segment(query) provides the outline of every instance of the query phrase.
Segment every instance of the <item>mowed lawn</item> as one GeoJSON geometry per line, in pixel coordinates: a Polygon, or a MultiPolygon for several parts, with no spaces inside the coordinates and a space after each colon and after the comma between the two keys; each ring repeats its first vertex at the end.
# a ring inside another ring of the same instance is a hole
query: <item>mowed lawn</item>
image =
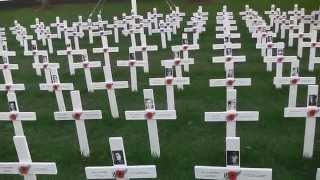
{"type": "MultiPolygon", "coordinates": [[[[75,76],[70,76],[68,71],[66,57],[53,55],[49,57],[50,62],[57,62],[61,64],[59,70],[61,82],[73,82],[76,89],[81,91],[83,108],[87,110],[103,110],[103,119],[87,121],[86,125],[91,151],[90,158],[84,158],[80,155],[74,121],[68,121],[60,122],[54,120],[53,112],[58,110],[54,94],[39,90],[39,83],[45,83],[44,77],[38,77],[32,67],[32,57],[23,57],[23,50],[8,30],[7,34],[9,49],[17,51],[17,57],[11,58],[11,62],[19,64],[19,70],[13,72],[13,78],[15,83],[25,83],[26,91],[18,92],[17,95],[20,111],[37,112],[37,122],[22,122],[32,156],[33,161],[39,162],[44,161],[57,163],[58,171],[58,176],[39,176],[38,180],[86,180],[84,167],[89,166],[101,166],[112,165],[108,141],[109,137],[122,136],[124,140],[128,163],[130,165],[142,165],[153,164],[157,165],[158,179],[165,180],[189,180],[194,179],[194,165],[225,166],[225,123],[204,123],[204,112],[225,111],[226,92],[225,88],[209,88],[209,78],[225,78],[223,64],[211,64],[212,56],[223,55],[222,51],[212,51],[212,44],[220,42],[215,39],[215,18],[216,12],[221,10],[223,4],[228,5],[228,9],[234,13],[241,36],[241,40],[234,40],[242,43],[243,48],[232,53],[247,56],[247,62],[235,65],[235,77],[252,78],[252,87],[237,87],[238,92],[237,105],[239,110],[256,110],[260,112],[259,122],[237,123],[237,134],[241,139],[241,167],[273,168],[273,180],[315,180],[316,168],[320,166],[320,128],[318,124],[314,157],[310,159],[302,159],[302,153],[305,124],[305,118],[293,118],[287,119],[283,117],[283,109],[287,106],[288,98],[288,87],[284,85],[283,89],[275,89],[272,83],[275,72],[266,72],[266,66],[262,61],[259,50],[255,50],[255,43],[245,26],[244,21],[240,20],[239,13],[247,3],[262,15],[274,3],[283,10],[291,10],[296,2],[308,12],[318,9],[320,0],[291,0],[271,1],[265,0],[253,1],[227,0],[223,1],[211,0],[199,2],[176,0],[174,2],[188,15],[184,19],[184,27],[192,12],[196,11],[198,5],[202,4],[205,11],[209,11],[210,14],[206,32],[200,35],[200,50],[190,54],[195,58],[195,64],[191,66],[190,72],[183,75],[191,78],[191,86],[185,86],[184,91],[175,91],[176,108],[178,119],[174,121],[158,121],[161,152],[161,157],[157,159],[152,158],[150,154],[147,126],[145,121],[126,121],[124,117],[124,110],[140,110],[144,108],[143,101],[143,88],[149,88],[148,77],[163,77],[164,69],[160,65],[160,60],[173,58],[170,48],[149,53],[150,73],[144,74],[142,68],[138,69],[138,93],[132,93],[130,89],[116,90],[118,103],[120,110],[120,119],[113,119],[110,114],[106,91],[87,92],[83,70],[77,70],[75,76]]],[[[16,18],[24,27],[34,23],[34,18],[38,17],[47,24],[54,22],[57,15],[69,22],[77,20],[77,15],[83,15],[85,20],[96,4],[70,4],[52,6],[44,11],[33,8],[0,9],[0,26],[11,27],[16,18]]],[[[17,161],[17,157],[12,138],[14,132],[11,122],[0,122],[0,162],[17,161]]],[[[120,35],[120,44],[115,44],[111,35],[109,45],[120,47],[120,53],[114,53],[111,57],[113,76],[114,80],[129,80],[129,68],[116,67],[116,60],[127,59],[128,55],[129,38],[120,35]]],[[[123,11],[129,13],[130,1],[105,1],[101,8],[103,16],[111,22],[113,16],[120,16],[123,11]]],[[[138,0],[138,12],[144,15],[155,7],[162,13],[169,13],[169,8],[164,0],[138,0]]],[[[81,40],[80,48],[88,48],[89,60],[103,60],[103,54],[92,54],[92,48],[101,46],[100,39],[96,37],[94,45],[89,45],[87,36],[81,40]]],[[[156,109],[166,109],[166,96],[164,87],[153,87],[155,96],[156,109]]],[[[316,72],[307,72],[309,50],[306,49],[300,63],[301,71],[301,76],[318,76],[320,67],[316,64],[316,72]]],[[[298,87],[298,106],[306,106],[306,87],[298,87]]],[[[92,73],[94,82],[104,81],[102,68],[96,68],[92,73]]],[[[6,96],[4,92],[0,94],[0,112],[8,112],[6,96]]],[[[147,38],[148,44],[155,44],[160,46],[160,36],[156,34],[147,38]]],[[[54,50],[65,49],[63,40],[54,40],[54,50]]],[[[167,47],[181,43],[181,29],[178,35],[173,35],[173,41],[167,47]]],[[[10,180],[23,179],[18,176],[0,175],[0,180],[10,180]]],[[[295,46],[285,50],[287,55],[296,55],[296,41],[295,46]]],[[[69,110],[71,110],[70,93],[64,92],[66,102],[69,110]]],[[[289,76],[290,65],[286,64],[284,74],[289,76]]],[[[41,43],[38,42],[39,49],[42,49],[41,43]]],[[[34,33],[28,28],[29,35],[34,33]]],[[[1,74],[1,83],[4,82],[1,74]]]]}

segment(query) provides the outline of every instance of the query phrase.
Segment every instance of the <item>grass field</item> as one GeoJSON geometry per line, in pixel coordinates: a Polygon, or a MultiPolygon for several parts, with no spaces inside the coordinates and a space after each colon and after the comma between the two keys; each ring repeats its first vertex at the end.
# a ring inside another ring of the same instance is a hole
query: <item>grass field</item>
{"type": "MultiPolygon", "coordinates": [[[[206,32],[200,35],[200,50],[191,54],[195,59],[195,65],[191,66],[190,73],[183,73],[191,78],[191,86],[185,86],[185,90],[181,92],[176,90],[176,107],[178,119],[174,121],[158,123],[161,151],[161,159],[152,159],[150,152],[146,122],[142,121],[127,122],[124,118],[124,110],[138,110],[143,108],[143,95],[142,90],[149,87],[147,78],[163,76],[163,69],[160,65],[160,60],[172,58],[172,54],[169,49],[150,53],[150,74],[144,74],[142,69],[138,69],[138,81],[139,93],[133,93],[128,89],[116,91],[121,115],[121,119],[112,119],[108,106],[106,92],[102,91],[88,93],[86,88],[83,71],[76,71],[76,76],[70,76],[68,71],[66,58],[50,55],[50,62],[60,62],[60,78],[62,82],[73,82],[76,89],[80,90],[84,109],[98,109],[103,110],[103,120],[89,121],[86,124],[91,151],[90,158],[84,158],[80,155],[74,122],[56,122],[52,113],[58,110],[54,94],[39,90],[39,83],[44,82],[44,77],[37,77],[32,67],[32,57],[23,57],[23,50],[8,30],[7,34],[9,49],[17,51],[17,56],[12,62],[19,64],[19,70],[13,72],[14,82],[26,84],[26,91],[17,93],[20,111],[37,111],[37,122],[23,122],[25,132],[34,161],[52,161],[57,163],[58,169],[58,176],[39,176],[38,180],[86,180],[84,167],[111,165],[111,158],[109,152],[108,137],[123,136],[129,165],[157,164],[158,179],[165,180],[189,180],[194,179],[193,166],[198,165],[206,165],[225,166],[225,123],[204,123],[204,112],[225,110],[225,88],[209,88],[209,78],[224,78],[224,69],[222,64],[211,64],[211,57],[222,53],[211,49],[212,43],[216,42],[214,29],[216,12],[222,9],[223,4],[228,5],[228,9],[234,12],[237,20],[243,48],[233,53],[247,56],[247,62],[235,66],[236,71],[235,77],[252,77],[252,87],[238,87],[238,110],[258,110],[260,114],[259,122],[247,123],[237,123],[237,134],[241,139],[241,167],[273,168],[273,180],[315,180],[316,167],[320,167],[320,127],[318,122],[314,159],[302,159],[302,152],[305,122],[304,118],[283,119],[283,108],[287,106],[288,94],[288,87],[284,87],[280,90],[275,89],[272,83],[275,72],[267,72],[259,51],[255,49],[255,42],[250,36],[244,22],[239,19],[239,11],[243,10],[245,4],[249,4],[262,15],[264,10],[270,9],[270,5],[274,3],[283,10],[293,9],[294,2],[305,8],[307,12],[317,9],[320,4],[320,0],[283,0],[275,1],[261,0],[257,1],[239,0],[228,0],[222,1],[210,0],[206,3],[202,2],[205,11],[209,11],[210,14],[206,32]]],[[[0,11],[0,24],[7,27],[12,25],[15,18],[23,25],[28,26],[34,23],[34,18],[38,17],[47,23],[53,22],[58,15],[64,19],[76,21],[79,14],[86,17],[96,4],[71,4],[53,6],[46,10],[36,10],[32,8],[6,9],[0,11]]],[[[0,126],[0,162],[16,161],[17,157],[12,140],[14,131],[11,123],[3,122],[0,126]]],[[[118,46],[121,52],[112,54],[113,74],[114,80],[128,80],[129,73],[127,68],[115,67],[116,59],[127,59],[129,39],[121,36],[119,44],[114,44],[113,38],[109,38],[111,46],[118,46]]],[[[130,4],[128,0],[119,2],[115,1],[106,1],[102,8],[104,17],[110,20],[115,15],[119,16],[123,12],[129,12],[130,4]]],[[[170,10],[163,0],[138,0],[138,12],[143,14],[155,7],[163,14],[170,10]]],[[[177,0],[173,1],[188,15],[184,20],[188,20],[192,12],[196,11],[198,3],[187,0],[177,0]]],[[[165,87],[155,87],[154,91],[157,110],[166,108],[165,87]]],[[[96,39],[94,45],[89,45],[87,37],[81,41],[80,47],[89,49],[89,60],[102,60],[103,55],[92,55],[92,47],[100,47],[100,40],[96,39]]],[[[319,76],[319,65],[313,73],[307,72],[308,55],[309,51],[305,49],[304,56],[301,60],[301,76],[319,76]]],[[[306,106],[306,87],[299,87],[298,94],[298,106],[306,106]]],[[[104,81],[102,67],[93,71],[93,81],[104,81]]],[[[5,93],[0,93],[0,111],[7,112],[7,103],[5,93]]],[[[155,44],[160,45],[160,35],[154,35],[148,38],[148,44],[155,44]]],[[[54,49],[64,49],[63,40],[54,40],[54,49]]],[[[23,177],[0,175],[0,180],[12,180],[21,179],[23,177]]],[[[296,42],[294,48],[286,49],[286,55],[296,55],[296,42]]],[[[180,32],[169,45],[180,44],[180,32]]],[[[71,103],[69,93],[65,93],[65,99],[70,111],[71,103]]],[[[285,74],[288,75],[290,66],[285,64],[285,74]]]]}

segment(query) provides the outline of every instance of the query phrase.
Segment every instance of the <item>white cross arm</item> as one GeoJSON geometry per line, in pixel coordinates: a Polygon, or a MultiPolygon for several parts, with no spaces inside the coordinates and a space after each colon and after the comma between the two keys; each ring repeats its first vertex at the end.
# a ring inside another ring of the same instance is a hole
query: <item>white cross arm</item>
{"type": "MultiPolygon", "coordinates": [[[[16,51],[0,51],[0,56],[16,56],[16,51]]],[[[2,48],[2,47],[1,46],[1,48],[2,48]]]]}
{"type": "Polygon", "coordinates": [[[240,38],[240,33],[230,33],[228,34],[216,34],[216,38],[219,39],[224,39],[225,37],[236,38],[240,38]]]}
{"type": "Polygon", "coordinates": [[[316,82],[316,78],[314,77],[274,77],[274,81],[273,79],[274,84],[315,84],[316,82]]]}
{"type": "Polygon", "coordinates": [[[174,52],[188,50],[195,50],[199,49],[199,45],[197,44],[190,44],[185,45],[181,45],[171,46],[172,51],[174,52]]]}
{"type": "Polygon", "coordinates": [[[239,172],[236,179],[239,180],[272,180],[272,169],[260,168],[239,168],[239,170],[228,170],[228,168],[224,167],[204,166],[195,166],[195,178],[198,179],[225,179],[227,175],[228,178],[228,172],[232,171],[239,172]]]}
{"type": "Polygon", "coordinates": [[[194,60],[193,58],[189,58],[187,59],[179,59],[179,63],[177,65],[177,60],[162,60],[161,62],[161,66],[167,67],[171,67],[179,65],[181,65],[194,64],[194,60]]]}
{"type": "Polygon", "coordinates": [[[112,52],[119,52],[119,48],[117,47],[108,47],[104,48],[93,48],[93,53],[97,53],[112,52]]]}
{"type": "MultiPolygon", "coordinates": [[[[124,66],[130,66],[130,61],[124,60],[118,60],[117,62],[117,66],[121,66],[119,67],[124,66]]],[[[134,61],[134,66],[136,66],[143,67],[145,64],[145,62],[143,61],[138,60],[140,61],[134,61]]]]}
{"type": "Polygon", "coordinates": [[[36,50],[34,51],[24,51],[24,55],[27,56],[35,55],[42,56],[48,56],[48,52],[45,50],[36,50]]]}
{"type": "Polygon", "coordinates": [[[111,167],[86,167],[85,169],[86,175],[88,179],[108,179],[115,178],[115,174],[117,170],[125,170],[125,177],[130,179],[132,178],[136,179],[141,178],[156,178],[157,176],[156,170],[156,166],[152,165],[146,165],[144,166],[132,166],[118,167],[118,168],[115,166],[111,167]]]}
{"type": "Polygon", "coordinates": [[[60,67],[59,63],[32,63],[33,68],[38,69],[36,68],[47,69],[45,68],[54,69],[59,69],[60,67]]]}
{"type": "Polygon", "coordinates": [[[0,163],[0,174],[21,174],[19,170],[21,167],[25,166],[29,167],[28,174],[29,175],[43,174],[47,175],[52,174],[57,174],[57,170],[56,165],[55,163],[47,163],[45,162],[37,163],[29,162],[31,163],[25,162],[27,163],[20,162],[22,163],[7,162],[9,163],[3,162],[5,163],[0,163]]]}
{"type": "Polygon", "coordinates": [[[201,32],[206,31],[206,28],[205,27],[197,26],[195,29],[194,27],[188,28],[184,28],[184,32],[192,32],[196,31],[197,32],[201,32]]]}
{"type": "MultiPolygon", "coordinates": [[[[153,111],[149,111],[154,113],[153,118],[154,119],[161,119],[172,120],[176,119],[176,111],[174,110],[157,110],[153,111]]],[[[147,115],[148,111],[125,111],[125,116],[127,120],[145,120],[147,115]]]]}
{"type": "Polygon", "coordinates": [[[251,78],[230,78],[226,79],[210,79],[209,82],[209,86],[212,87],[216,87],[229,86],[233,87],[231,86],[250,86],[251,84],[251,78]]]}
{"type": "MultiPolygon", "coordinates": [[[[233,31],[237,31],[237,29],[238,31],[237,26],[228,26],[228,28],[227,26],[228,30],[233,31]]],[[[216,26],[216,31],[225,31],[225,27],[223,26],[216,26]]]]}
{"type": "Polygon", "coordinates": [[[0,91],[14,91],[21,90],[25,90],[25,88],[24,84],[0,84],[0,91]]]}
{"type": "Polygon", "coordinates": [[[133,46],[129,47],[129,52],[138,51],[156,51],[158,50],[158,46],[156,45],[153,45],[149,46],[141,46],[131,47],[133,46]]]}
{"type": "Polygon", "coordinates": [[[223,44],[213,44],[212,48],[215,50],[219,50],[228,48],[235,49],[241,49],[241,43],[225,43],[223,44]]]}
{"type": "Polygon", "coordinates": [[[258,49],[265,48],[279,48],[281,49],[285,47],[285,43],[283,42],[279,42],[275,43],[271,43],[271,44],[266,43],[260,44],[256,44],[256,48],[258,49]]]}
{"type": "Polygon", "coordinates": [[[218,57],[212,57],[212,62],[215,63],[222,63],[230,61],[237,62],[245,62],[246,60],[246,56],[222,56],[218,57]]]}
{"type": "Polygon", "coordinates": [[[208,122],[214,121],[219,122],[223,122],[227,120],[228,115],[232,114],[236,116],[235,117],[236,121],[257,121],[259,118],[259,112],[257,111],[231,111],[229,112],[205,112],[205,121],[208,122]]]}
{"type": "Polygon", "coordinates": [[[70,91],[74,90],[74,87],[72,83],[57,83],[51,84],[45,83],[41,83],[40,85],[39,83],[40,90],[44,90],[53,91],[58,90],[56,91],[66,90],[70,91]]]}
{"type": "Polygon", "coordinates": [[[75,69],[80,68],[92,68],[101,67],[101,62],[99,61],[85,61],[87,62],[83,62],[73,63],[73,66],[75,69]]]}
{"type": "Polygon", "coordinates": [[[172,78],[172,82],[169,85],[167,79],[165,78],[149,78],[149,83],[151,86],[155,86],[170,85],[175,85],[179,84],[188,85],[190,84],[190,78],[188,77],[174,77],[176,78],[172,78]]]}
{"type": "MultiPolygon", "coordinates": [[[[284,109],[284,117],[307,117],[308,111],[309,111],[307,106],[307,108],[305,107],[288,107],[284,109]]],[[[319,108],[316,108],[316,113],[314,117],[320,117],[319,108]]]]}
{"type": "Polygon", "coordinates": [[[110,88],[115,89],[122,89],[127,88],[129,87],[128,82],[129,81],[115,81],[111,82],[97,82],[93,83],[94,90],[95,89],[99,90],[112,89],[110,88]]]}
{"type": "Polygon", "coordinates": [[[18,70],[19,69],[18,64],[0,64],[0,70],[7,69],[14,70],[18,70]]]}
{"type": "Polygon", "coordinates": [[[279,62],[279,61],[283,62],[287,62],[298,61],[298,60],[297,56],[282,56],[270,57],[266,56],[265,58],[264,56],[264,61],[265,63],[270,62],[279,62]]]}
{"type": "MultiPolygon", "coordinates": [[[[228,22],[230,25],[234,25],[237,24],[236,21],[237,20],[228,20],[228,22]]],[[[225,24],[225,20],[216,20],[216,23],[219,24],[225,24]]]]}
{"type": "Polygon", "coordinates": [[[3,120],[13,120],[32,121],[36,120],[36,113],[34,112],[0,112],[0,121],[3,120]]]}
{"type": "Polygon", "coordinates": [[[85,111],[75,112],[71,111],[61,112],[54,112],[55,120],[69,120],[74,119],[74,115],[77,113],[80,113],[80,119],[85,120],[89,120],[102,119],[102,112],[99,110],[87,110],[85,111]]]}
{"type": "MultiPolygon", "coordinates": [[[[87,53],[87,50],[85,49],[82,49],[78,50],[70,50],[70,54],[75,55],[83,55],[87,53]]],[[[57,55],[67,55],[68,54],[68,50],[57,50],[57,55]]]]}

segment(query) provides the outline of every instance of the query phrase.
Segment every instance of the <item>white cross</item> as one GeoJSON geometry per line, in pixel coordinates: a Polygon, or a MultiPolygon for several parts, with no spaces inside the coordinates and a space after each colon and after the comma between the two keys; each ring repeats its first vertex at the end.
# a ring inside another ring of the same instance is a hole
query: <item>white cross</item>
{"type": "Polygon", "coordinates": [[[152,12],[151,12],[149,17],[150,17],[154,26],[154,29],[158,29],[158,24],[159,26],[158,22],[158,18],[162,18],[163,16],[163,14],[159,13],[157,13],[157,9],[155,8],[153,8],[152,12]]]}
{"type": "Polygon", "coordinates": [[[46,162],[32,162],[31,156],[25,136],[14,136],[13,139],[15,146],[16,151],[18,156],[19,162],[4,162],[0,163],[0,174],[18,174],[24,177],[24,180],[37,180],[36,176],[37,174],[42,175],[56,175],[57,173],[56,163],[46,162]]]}
{"type": "MultiPolygon", "coordinates": [[[[37,42],[36,40],[32,40],[31,43],[31,51],[25,51],[24,54],[26,56],[33,56],[33,59],[34,63],[40,63],[39,58],[40,56],[44,57],[42,56],[48,57],[48,53],[47,50],[38,50],[37,46],[37,42]]],[[[40,68],[36,68],[36,74],[39,76],[41,76],[41,70],[40,68]]]]}
{"type": "Polygon", "coordinates": [[[130,73],[130,79],[131,89],[133,92],[138,91],[137,80],[137,67],[143,67],[145,66],[145,62],[143,61],[137,61],[133,52],[130,52],[129,55],[129,60],[118,60],[117,62],[117,66],[124,67],[129,67],[130,73]]]}
{"type": "Polygon", "coordinates": [[[39,84],[40,90],[45,90],[50,92],[54,92],[56,97],[57,102],[59,111],[66,111],[65,100],[64,102],[63,92],[61,91],[70,91],[74,90],[74,87],[72,83],[61,83],[59,77],[59,75],[57,69],[53,69],[55,68],[49,70],[50,72],[50,76],[51,80],[50,82],[42,83],[39,84]]]}
{"type": "MultiPolygon", "coordinates": [[[[266,52],[266,56],[272,56],[273,49],[284,49],[285,44],[282,42],[273,43],[272,41],[268,41],[267,39],[267,42],[262,44],[256,44],[256,48],[261,50],[265,56],[265,52],[266,52]]],[[[272,71],[272,63],[268,63],[267,66],[267,71],[272,71]]]]}
{"type": "Polygon", "coordinates": [[[160,146],[159,141],[157,124],[157,120],[175,120],[176,118],[176,111],[174,110],[156,110],[155,107],[153,91],[152,89],[144,89],[143,94],[144,92],[144,98],[145,110],[135,111],[125,111],[125,114],[126,120],[146,120],[147,122],[148,127],[149,139],[151,151],[152,156],[159,157],[160,157],[160,146]]]}
{"type": "Polygon", "coordinates": [[[195,176],[196,179],[204,179],[227,180],[272,180],[272,169],[262,168],[246,168],[240,167],[240,137],[226,137],[226,161],[227,167],[209,166],[194,166],[195,176]]]}
{"type": "Polygon", "coordinates": [[[75,70],[73,66],[72,66],[74,62],[73,61],[73,56],[78,55],[80,55],[87,54],[87,50],[86,49],[74,50],[72,48],[70,39],[67,39],[66,50],[57,50],[57,55],[67,56],[68,60],[69,69],[70,73],[70,75],[74,75],[75,74],[75,70]]]}
{"type": "Polygon", "coordinates": [[[316,118],[320,115],[319,111],[319,107],[317,107],[318,99],[318,85],[308,85],[308,92],[307,107],[288,107],[284,109],[284,117],[305,117],[306,119],[305,135],[304,140],[303,157],[308,158],[312,158],[313,154],[314,141],[316,125],[316,118]]]}
{"type": "Polygon", "coordinates": [[[2,57],[3,61],[3,63],[9,63],[9,57],[15,57],[16,55],[16,51],[9,51],[7,47],[7,43],[8,42],[4,41],[1,47],[0,56],[2,57]]]}
{"type": "Polygon", "coordinates": [[[103,53],[104,55],[104,61],[105,66],[109,66],[107,67],[111,68],[110,57],[110,53],[117,52],[119,52],[119,48],[117,47],[109,47],[108,45],[108,41],[107,36],[101,36],[102,46],[101,48],[93,48],[93,53],[103,53]]]}
{"type": "Polygon", "coordinates": [[[103,27],[107,25],[108,23],[108,21],[107,20],[103,20],[101,13],[101,11],[98,15],[97,13],[97,22],[93,22],[93,25],[98,26],[103,26],[103,27]]]}
{"type": "Polygon", "coordinates": [[[227,125],[226,132],[226,137],[235,137],[236,135],[236,122],[239,121],[258,121],[259,116],[259,112],[257,111],[237,111],[236,109],[236,105],[237,91],[234,89],[227,89],[227,96],[226,111],[222,112],[205,112],[205,121],[208,122],[226,122],[226,127],[227,125]]]}
{"type": "Polygon", "coordinates": [[[88,21],[87,22],[85,25],[84,23],[83,30],[87,30],[89,35],[89,43],[92,44],[93,44],[93,31],[98,29],[98,26],[95,26],[90,18],[86,20],[88,21]]]}
{"type": "Polygon", "coordinates": [[[102,119],[102,114],[100,110],[83,110],[81,101],[80,92],[78,91],[72,91],[70,92],[71,96],[73,110],[71,111],[59,112],[54,112],[55,120],[74,120],[76,125],[77,132],[80,149],[81,153],[84,157],[88,157],[90,153],[86,130],[85,125],[85,120],[91,120],[102,119]]]}
{"type": "Polygon", "coordinates": [[[297,47],[298,49],[297,56],[301,58],[303,54],[303,47],[304,47],[309,44],[305,44],[304,40],[305,38],[310,39],[311,39],[311,33],[305,33],[304,30],[304,24],[300,23],[302,24],[299,24],[299,29],[298,33],[294,33],[291,38],[294,39],[298,39],[298,47],[297,47]]]}
{"type": "Polygon", "coordinates": [[[225,64],[226,78],[224,79],[210,79],[209,82],[209,87],[225,87],[228,89],[232,89],[236,86],[250,86],[251,84],[251,78],[235,78],[234,75],[234,68],[232,63],[227,63],[225,64]]]}
{"type": "Polygon", "coordinates": [[[229,62],[232,63],[245,62],[246,60],[246,56],[233,56],[232,54],[232,50],[231,48],[227,48],[225,49],[224,50],[224,56],[222,56],[212,57],[212,63],[223,63],[225,64],[229,62]]]}
{"type": "Polygon", "coordinates": [[[171,68],[165,68],[165,77],[163,78],[149,78],[149,82],[150,86],[166,86],[167,104],[167,109],[170,110],[175,110],[175,104],[174,89],[174,85],[180,85],[178,84],[185,85],[189,85],[190,83],[190,78],[188,77],[174,77],[174,74],[172,66],[171,68]]]}
{"type": "MultiPolygon", "coordinates": [[[[282,77],[283,73],[283,63],[294,63],[292,62],[297,61],[299,62],[298,58],[295,56],[284,56],[284,54],[283,49],[279,48],[278,50],[277,48],[277,56],[265,56],[264,58],[264,62],[267,63],[276,63],[276,73],[275,77],[282,77]]],[[[281,88],[281,84],[275,83],[275,87],[277,88],[281,88]]]]}
{"type": "Polygon", "coordinates": [[[74,42],[75,50],[79,50],[80,49],[79,38],[83,38],[84,37],[84,33],[79,31],[80,32],[74,31],[67,31],[66,33],[66,37],[69,38],[69,37],[73,37],[74,42]]]}
{"type": "Polygon", "coordinates": [[[18,64],[13,64],[3,63],[5,64],[0,64],[0,71],[1,69],[4,77],[5,83],[11,83],[13,82],[12,77],[11,70],[17,70],[19,69],[18,64]]]}
{"type": "Polygon", "coordinates": [[[198,44],[199,37],[200,33],[204,32],[205,30],[206,32],[206,28],[202,26],[194,25],[192,27],[188,28],[184,28],[184,32],[192,32],[193,34],[193,44],[198,44]]]}
{"type": "MultiPolygon", "coordinates": [[[[172,51],[175,52],[179,51],[182,52],[183,58],[184,59],[189,59],[189,51],[195,50],[199,50],[199,45],[197,44],[188,44],[188,38],[186,33],[183,33],[182,36],[182,45],[178,45],[174,46],[171,47],[172,51]]],[[[184,66],[184,71],[189,72],[189,65],[187,64],[185,65],[184,66]]]]}
{"type": "MultiPolygon", "coordinates": [[[[179,78],[183,77],[182,68],[182,64],[183,66],[187,65],[194,64],[194,60],[193,58],[183,59],[180,58],[180,52],[174,52],[174,57],[173,59],[165,60],[161,60],[161,66],[164,66],[166,68],[170,68],[175,67],[176,75],[176,77],[180,77],[179,78]]],[[[177,88],[181,90],[183,89],[183,84],[177,84],[177,88]]]]}
{"type": "Polygon", "coordinates": [[[56,17],[56,22],[55,23],[51,23],[50,26],[52,27],[56,27],[57,31],[57,35],[60,40],[61,38],[61,33],[63,30],[64,23],[62,22],[61,21],[59,16],[56,17]]]}
{"type": "Polygon", "coordinates": [[[107,166],[87,167],[85,168],[86,176],[87,179],[109,179],[124,180],[128,180],[132,178],[134,179],[147,178],[157,178],[156,166],[154,165],[137,165],[131,166],[127,165],[126,155],[125,152],[122,137],[110,137],[109,140],[111,155],[113,163],[113,166],[107,166]]]}
{"type": "Polygon", "coordinates": [[[25,88],[24,84],[17,84],[11,83],[7,83],[5,84],[0,84],[0,91],[6,91],[7,93],[11,92],[20,91],[24,91],[25,89],[25,88]]]}
{"type": "Polygon", "coordinates": [[[105,82],[93,82],[93,89],[96,90],[106,90],[107,92],[109,105],[111,113],[113,118],[119,118],[119,114],[116,96],[115,93],[115,89],[121,89],[128,88],[128,81],[113,81],[112,74],[110,67],[106,66],[103,66],[104,75],[105,79],[105,82]]]}
{"type": "Polygon", "coordinates": [[[107,36],[110,35],[112,35],[112,31],[108,30],[104,30],[104,26],[100,25],[101,26],[97,26],[99,27],[99,31],[97,31],[93,32],[93,37],[100,37],[100,38],[102,42],[102,37],[106,37],[107,41],[108,41],[108,40],[107,36]]]}
{"type": "Polygon", "coordinates": [[[122,33],[125,37],[126,36],[130,35],[131,42],[131,46],[135,47],[137,46],[136,41],[135,33],[136,34],[140,34],[144,33],[143,30],[144,29],[136,28],[135,26],[131,25],[129,25],[129,29],[127,30],[123,30],[122,33]]]}
{"type": "Polygon", "coordinates": [[[34,69],[39,69],[41,72],[42,68],[44,71],[46,82],[49,83],[51,82],[51,70],[56,70],[60,68],[60,67],[59,63],[51,63],[48,61],[48,57],[47,56],[43,56],[42,59],[43,59],[42,62],[37,63],[33,63],[32,65],[34,69]]]}
{"type": "Polygon", "coordinates": [[[10,121],[12,122],[14,127],[15,135],[24,136],[23,128],[22,125],[21,121],[32,121],[36,120],[36,113],[34,112],[20,112],[19,110],[18,103],[17,101],[15,92],[8,92],[7,95],[8,102],[8,106],[9,112],[0,112],[0,121],[10,121]]]}
{"type": "Polygon", "coordinates": [[[94,68],[101,67],[101,62],[99,61],[90,61],[88,60],[88,56],[89,55],[85,54],[80,57],[82,57],[82,61],[80,62],[74,63],[70,66],[73,66],[74,69],[83,69],[85,74],[85,78],[88,91],[89,92],[93,92],[93,86],[92,81],[91,68],[94,68]]]}
{"type": "Polygon", "coordinates": [[[274,77],[274,81],[273,79],[274,84],[290,85],[289,92],[288,108],[289,107],[296,107],[297,92],[298,86],[299,85],[306,85],[315,84],[316,82],[316,78],[314,77],[300,77],[299,74],[299,61],[295,61],[291,63],[291,70],[290,77],[274,77]]]}
{"type": "Polygon", "coordinates": [[[50,27],[47,27],[45,31],[44,32],[43,36],[44,38],[47,42],[48,46],[48,50],[50,54],[53,54],[54,50],[53,52],[53,46],[52,39],[54,39],[58,38],[58,35],[56,34],[51,33],[50,31],[50,27]]]}
{"type": "Polygon", "coordinates": [[[308,70],[310,71],[314,71],[314,66],[316,63],[320,63],[320,61],[318,57],[316,57],[316,49],[319,48],[320,48],[320,42],[317,42],[317,35],[318,31],[317,29],[313,29],[312,31],[311,29],[311,41],[309,42],[303,42],[303,47],[308,47],[310,48],[309,61],[308,70]]]}
{"type": "Polygon", "coordinates": [[[149,72],[149,64],[148,51],[156,51],[158,50],[158,46],[156,45],[147,45],[146,39],[146,35],[144,33],[141,40],[141,46],[133,46],[129,47],[129,51],[132,52],[141,52],[142,54],[142,59],[144,63],[144,72],[147,73],[149,72]]]}
{"type": "Polygon", "coordinates": [[[295,22],[295,20],[289,20],[289,22],[288,23],[283,25],[281,31],[281,39],[284,39],[285,37],[285,33],[286,31],[284,30],[288,29],[289,31],[289,33],[288,46],[291,47],[293,46],[293,36],[292,36],[295,31],[299,30],[299,24],[298,26],[295,22]]]}
{"type": "Polygon", "coordinates": [[[113,29],[114,39],[115,43],[119,43],[119,28],[122,28],[122,30],[125,26],[125,24],[122,24],[120,20],[118,20],[118,19],[115,15],[113,18],[113,24],[107,24],[107,28],[113,29]]]}
{"type": "Polygon", "coordinates": [[[25,30],[22,34],[22,37],[21,41],[23,45],[24,49],[24,51],[28,51],[29,49],[28,40],[33,40],[33,36],[31,35],[27,35],[27,33],[25,30]]]}
{"type": "Polygon", "coordinates": [[[165,25],[164,21],[162,20],[160,20],[159,27],[159,28],[154,29],[153,28],[152,33],[160,33],[161,39],[161,45],[162,49],[166,49],[167,47],[166,40],[167,42],[166,34],[169,35],[167,34],[171,33],[172,29],[166,26],[165,25]]]}

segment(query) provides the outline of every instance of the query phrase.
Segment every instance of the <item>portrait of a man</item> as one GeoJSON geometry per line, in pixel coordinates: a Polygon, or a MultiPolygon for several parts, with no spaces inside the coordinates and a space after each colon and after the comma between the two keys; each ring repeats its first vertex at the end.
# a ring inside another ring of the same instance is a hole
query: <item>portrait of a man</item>
{"type": "Polygon", "coordinates": [[[9,111],[17,111],[16,102],[14,101],[9,101],[8,103],[9,111]]]}
{"type": "Polygon", "coordinates": [[[307,105],[312,106],[317,106],[317,95],[309,95],[309,101],[308,99],[309,104],[307,105]]]}
{"type": "Polygon", "coordinates": [[[145,109],[154,109],[154,103],[152,99],[147,98],[147,99],[144,100],[145,104],[145,109]]]}
{"type": "Polygon", "coordinates": [[[112,156],[113,164],[116,165],[120,165],[125,164],[124,158],[123,155],[123,151],[112,151],[112,156]]]}
{"type": "Polygon", "coordinates": [[[227,165],[230,166],[239,166],[239,151],[227,151],[227,165]]]}

